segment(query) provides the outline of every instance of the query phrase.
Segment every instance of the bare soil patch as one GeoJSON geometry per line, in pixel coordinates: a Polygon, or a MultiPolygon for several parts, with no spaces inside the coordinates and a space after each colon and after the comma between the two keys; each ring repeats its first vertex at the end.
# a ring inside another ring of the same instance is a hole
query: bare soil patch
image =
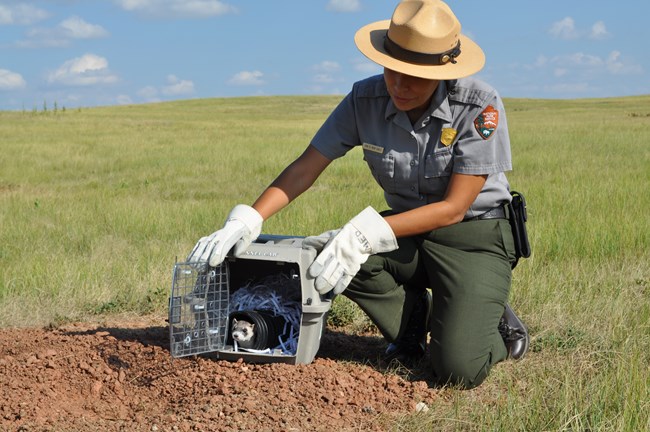
{"type": "Polygon", "coordinates": [[[376,335],[352,335],[336,329],[327,329],[315,361],[308,365],[252,364],[213,359],[206,355],[173,360],[169,352],[168,329],[163,319],[141,319],[98,324],[78,323],[52,328],[0,329],[0,431],[231,431],[236,430],[257,431],[386,430],[401,416],[415,412],[418,403],[429,404],[438,397],[438,391],[430,386],[424,367],[410,371],[381,363],[378,358],[385,348],[385,341],[376,335]]]}

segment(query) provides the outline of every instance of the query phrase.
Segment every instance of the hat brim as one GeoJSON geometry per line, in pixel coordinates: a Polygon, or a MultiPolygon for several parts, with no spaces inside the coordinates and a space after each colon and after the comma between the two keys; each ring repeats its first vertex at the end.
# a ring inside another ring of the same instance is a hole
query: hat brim
{"type": "Polygon", "coordinates": [[[384,39],[390,24],[390,20],[384,20],[366,25],[357,31],[354,38],[356,46],[367,58],[380,65],[391,70],[413,76],[429,79],[445,80],[462,78],[473,74],[481,70],[485,63],[485,54],[477,44],[469,38],[461,34],[460,39],[461,54],[455,59],[456,63],[447,63],[443,65],[428,65],[411,63],[396,59],[388,54],[384,47],[384,39]]]}

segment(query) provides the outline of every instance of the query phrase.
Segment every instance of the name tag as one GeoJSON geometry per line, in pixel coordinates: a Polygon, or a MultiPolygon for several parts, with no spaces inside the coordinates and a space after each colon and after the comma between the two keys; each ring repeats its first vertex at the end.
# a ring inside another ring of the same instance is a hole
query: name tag
{"type": "Polygon", "coordinates": [[[380,154],[383,154],[385,148],[368,143],[363,143],[362,146],[363,149],[372,152],[380,154]]]}

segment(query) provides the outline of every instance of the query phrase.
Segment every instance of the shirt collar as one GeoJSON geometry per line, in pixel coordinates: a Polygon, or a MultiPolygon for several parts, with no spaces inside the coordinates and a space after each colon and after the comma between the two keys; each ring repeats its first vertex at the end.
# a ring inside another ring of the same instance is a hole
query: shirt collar
{"type": "Polygon", "coordinates": [[[396,115],[398,111],[394,104],[392,100],[393,99],[389,97],[385,112],[385,118],[386,120],[390,120],[390,118],[396,115]]]}
{"type": "MultiPolygon", "coordinates": [[[[435,117],[447,122],[451,122],[452,118],[449,102],[447,97],[448,93],[448,85],[446,81],[440,81],[438,86],[433,95],[429,108],[428,107],[429,116],[435,117]]],[[[386,107],[385,114],[385,119],[388,120],[392,117],[397,114],[399,110],[395,106],[391,98],[389,98],[389,101],[386,107]]]]}
{"type": "Polygon", "coordinates": [[[452,118],[451,109],[449,104],[448,95],[449,90],[447,81],[441,81],[434,93],[431,103],[430,107],[431,111],[431,116],[436,117],[442,120],[447,122],[451,122],[452,118]]]}

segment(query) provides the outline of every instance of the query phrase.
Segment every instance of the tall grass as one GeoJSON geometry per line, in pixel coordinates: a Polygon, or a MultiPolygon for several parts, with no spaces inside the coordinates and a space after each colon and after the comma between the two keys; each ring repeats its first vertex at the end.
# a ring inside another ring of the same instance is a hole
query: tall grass
{"type": "MultiPolygon", "coordinates": [[[[219,228],[232,205],[252,202],[288,162],[299,156],[339,97],[273,97],[201,100],[148,105],[72,110],[55,113],[0,112],[0,327],[49,324],[96,314],[126,311],[165,314],[173,262],[184,259],[198,238],[219,228]]],[[[650,430],[650,165],[650,97],[564,101],[506,99],[515,170],[508,175],[513,188],[526,194],[530,218],[528,226],[534,255],[515,269],[511,302],[530,328],[532,337],[531,353],[520,363],[503,362],[480,388],[470,391],[445,390],[428,412],[404,417],[395,428],[401,430],[606,430],[627,431],[650,430]]],[[[356,150],[334,163],[307,194],[265,224],[265,233],[307,235],[340,226],[368,204],[384,209],[382,196],[356,150]]]]}

